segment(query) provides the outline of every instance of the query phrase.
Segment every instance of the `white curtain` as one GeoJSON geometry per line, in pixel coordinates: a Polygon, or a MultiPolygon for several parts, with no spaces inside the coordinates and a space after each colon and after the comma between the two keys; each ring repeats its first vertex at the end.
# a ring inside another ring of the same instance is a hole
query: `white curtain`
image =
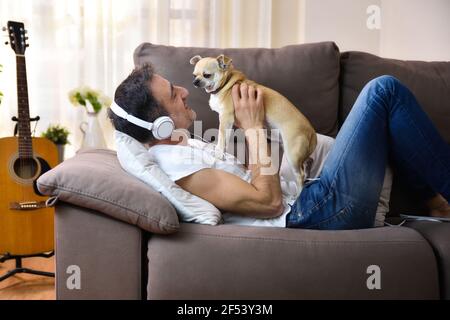
{"type": "MultiPolygon", "coordinates": [[[[115,88],[133,68],[132,54],[135,48],[144,41],[177,46],[240,47],[273,47],[302,42],[302,13],[300,0],[129,0],[0,0],[0,23],[3,27],[8,20],[23,21],[28,31],[30,47],[26,51],[30,112],[30,117],[41,116],[35,132],[36,137],[51,124],[60,124],[68,128],[71,133],[69,137],[71,144],[66,147],[66,158],[73,156],[81,145],[82,135],[79,126],[86,116],[85,110],[71,105],[67,97],[68,92],[74,88],[85,85],[102,91],[112,99],[115,88]]],[[[10,119],[17,114],[15,55],[9,46],[0,45],[0,62],[3,66],[3,71],[0,75],[0,90],[5,94],[0,109],[0,137],[13,135],[14,124],[10,119]]],[[[106,118],[106,111],[102,110],[99,117],[108,146],[114,148],[111,125],[106,118]]]]}

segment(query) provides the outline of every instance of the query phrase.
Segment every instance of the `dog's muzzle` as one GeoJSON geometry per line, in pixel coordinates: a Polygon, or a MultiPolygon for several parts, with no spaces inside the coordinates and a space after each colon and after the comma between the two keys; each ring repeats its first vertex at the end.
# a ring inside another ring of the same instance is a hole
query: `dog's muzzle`
{"type": "Polygon", "coordinates": [[[193,81],[193,85],[196,87],[199,87],[200,86],[200,82],[202,82],[198,79],[196,79],[193,81]]]}

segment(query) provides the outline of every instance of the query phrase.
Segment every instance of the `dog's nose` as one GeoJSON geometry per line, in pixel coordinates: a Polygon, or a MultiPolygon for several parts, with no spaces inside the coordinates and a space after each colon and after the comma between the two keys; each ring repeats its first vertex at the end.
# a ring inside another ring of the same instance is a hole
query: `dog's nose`
{"type": "Polygon", "coordinates": [[[198,79],[194,79],[193,84],[194,86],[198,87],[200,83],[200,80],[198,79]]]}

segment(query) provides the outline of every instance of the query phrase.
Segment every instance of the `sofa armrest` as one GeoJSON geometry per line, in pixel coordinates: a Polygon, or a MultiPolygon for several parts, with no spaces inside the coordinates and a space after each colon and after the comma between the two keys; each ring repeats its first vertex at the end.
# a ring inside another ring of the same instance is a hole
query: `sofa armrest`
{"type": "Polygon", "coordinates": [[[427,221],[407,221],[404,226],[410,228],[414,229],[420,233],[430,244],[433,248],[437,259],[440,278],[441,299],[450,300],[450,223],[443,223],[427,221]]]}
{"type": "Polygon", "coordinates": [[[147,294],[148,299],[439,299],[439,286],[436,259],[428,242],[415,230],[402,227],[386,227],[360,230],[338,231],[324,231],[293,229],[236,226],[230,225],[207,226],[182,223],[179,233],[168,236],[153,235],[148,242],[149,268],[147,294]],[[370,277],[375,272],[369,266],[379,266],[380,289],[367,287],[367,282],[373,283],[370,277]]]}
{"type": "Polygon", "coordinates": [[[61,202],[56,205],[55,221],[56,253],[56,299],[142,299],[142,249],[144,234],[138,227],[116,220],[96,211],[61,202]]]}

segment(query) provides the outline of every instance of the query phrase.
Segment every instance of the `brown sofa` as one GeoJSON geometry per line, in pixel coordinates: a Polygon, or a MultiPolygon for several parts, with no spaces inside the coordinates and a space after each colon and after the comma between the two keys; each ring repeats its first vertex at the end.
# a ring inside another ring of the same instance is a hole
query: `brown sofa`
{"type": "MultiPolygon", "coordinates": [[[[401,226],[345,231],[326,231],[222,225],[212,226],[178,222],[175,210],[165,198],[121,169],[114,151],[102,150],[84,150],[44,175],[37,182],[41,192],[59,196],[56,208],[56,282],[58,299],[450,299],[450,224],[433,222],[410,222],[401,226]],[[372,274],[369,267],[374,265],[379,267],[381,289],[369,289],[372,274]],[[69,267],[74,265],[80,268],[80,288],[66,285],[74,279],[69,267]]],[[[386,59],[360,52],[340,52],[333,42],[283,47],[279,49],[228,49],[180,48],[143,44],[135,50],[136,66],[151,60],[158,72],[173,82],[191,90],[190,104],[203,122],[203,130],[217,126],[217,116],[207,106],[208,96],[191,85],[192,66],[188,62],[192,55],[214,56],[224,52],[233,58],[234,65],[246,72],[250,78],[281,91],[310,119],[319,133],[335,136],[362,87],[371,79],[382,74],[394,75],[410,87],[445,139],[450,143],[450,62],[413,62],[386,59]]],[[[423,201],[418,193],[396,174],[394,180],[388,220],[395,221],[399,213],[424,214],[423,201]]]]}

